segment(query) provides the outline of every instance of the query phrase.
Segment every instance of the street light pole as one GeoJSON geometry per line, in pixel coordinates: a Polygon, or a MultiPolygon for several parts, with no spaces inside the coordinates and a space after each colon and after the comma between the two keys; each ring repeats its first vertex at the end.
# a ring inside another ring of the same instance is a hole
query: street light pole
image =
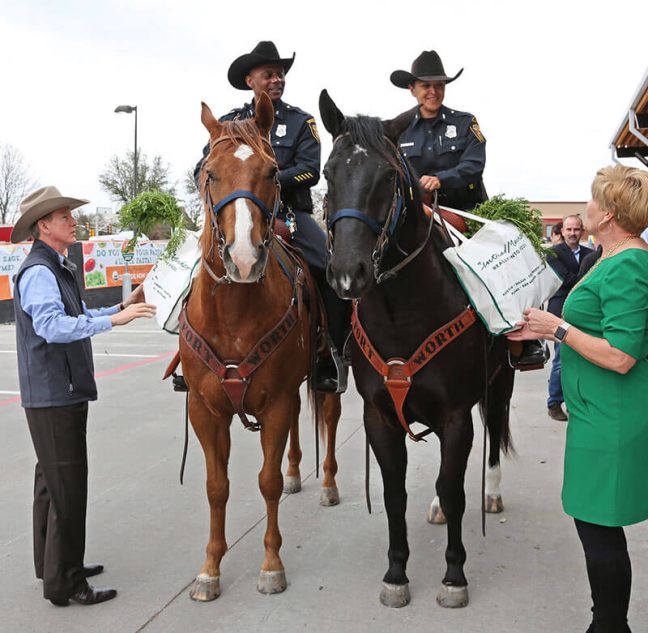
{"type": "MultiPolygon", "coordinates": [[[[133,162],[134,166],[133,181],[133,199],[138,195],[138,156],[137,133],[137,106],[121,105],[115,108],[116,113],[122,112],[135,114],[134,139],[134,153],[133,162]]],[[[124,272],[122,276],[122,300],[125,301],[130,294],[132,289],[132,281],[128,266],[128,258],[124,256],[125,265],[124,272]]]]}
{"type": "Polygon", "coordinates": [[[137,197],[138,191],[138,156],[137,133],[137,124],[138,126],[137,118],[138,110],[137,106],[121,105],[115,108],[116,113],[122,112],[135,114],[134,139],[134,155],[133,162],[134,166],[133,181],[133,198],[137,197]]]}

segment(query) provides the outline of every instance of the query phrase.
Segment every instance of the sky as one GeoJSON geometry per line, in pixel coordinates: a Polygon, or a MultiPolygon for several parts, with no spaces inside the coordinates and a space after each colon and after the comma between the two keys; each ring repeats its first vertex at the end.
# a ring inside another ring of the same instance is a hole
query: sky
{"type": "MultiPolygon", "coordinates": [[[[645,23],[646,0],[544,0],[540,3],[521,0],[375,0],[364,2],[329,0],[319,3],[273,2],[257,0],[236,3],[199,0],[19,0],[0,0],[0,58],[2,62],[0,100],[0,141],[18,148],[39,185],[56,185],[64,195],[90,199],[89,212],[101,207],[119,208],[97,181],[112,155],[123,155],[133,147],[134,115],[113,113],[117,104],[138,106],[138,142],[141,153],[161,156],[182,195],[184,174],[196,164],[208,136],[200,121],[200,101],[205,101],[217,116],[250,100],[252,93],[231,88],[225,76],[232,61],[266,38],[274,41],[283,57],[297,54],[287,78],[284,100],[319,117],[319,93],[325,87],[343,112],[390,118],[416,105],[409,91],[394,87],[388,79],[394,69],[408,70],[422,50],[437,50],[449,76],[464,68],[462,76],[446,88],[445,106],[474,113],[487,140],[487,160],[484,178],[488,193],[541,201],[585,201],[596,169],[611,162],[610,143],[646,72],[648,59],[639,23],[645,23]]],[[[330,137],[320,124],[323,163],[331,149],[330,137]]]]}

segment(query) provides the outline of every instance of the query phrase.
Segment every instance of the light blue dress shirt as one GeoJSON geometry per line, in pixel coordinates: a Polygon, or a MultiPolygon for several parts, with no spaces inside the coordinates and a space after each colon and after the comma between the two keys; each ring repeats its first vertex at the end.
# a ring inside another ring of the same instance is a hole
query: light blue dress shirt
{"type": "MultiPolygon", "coordinates": [[[[66,315],[57,281],[50,269],[42,265],[34,265],[27,269],[20,278],[18,287],[20,295],[22,309],[31,317],[35,333],[50,343],[68,343],[86,338],[112,329],[110,315],[119,312],[119,304],[108,308],[90,309],[82,301],[83,313],[77,317],[66,315]]],[[[58,254],[62,266],[65,257],[58,254]]]]}

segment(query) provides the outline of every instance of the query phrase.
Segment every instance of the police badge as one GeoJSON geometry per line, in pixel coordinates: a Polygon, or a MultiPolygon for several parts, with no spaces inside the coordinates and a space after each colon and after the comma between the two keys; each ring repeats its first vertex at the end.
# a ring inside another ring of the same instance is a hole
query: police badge
{"type": "Polygon", "coordinates": [[[283,137],[287,134],[286,124],[279,124],[276,129],[275,134],[278,137],[283,137]]]}
{"type": "Polygon", "coordinates": [[[447,125],[445,135],[448,138],[455,138],[457,135],[457,130],[455,125],[447,125]]]}

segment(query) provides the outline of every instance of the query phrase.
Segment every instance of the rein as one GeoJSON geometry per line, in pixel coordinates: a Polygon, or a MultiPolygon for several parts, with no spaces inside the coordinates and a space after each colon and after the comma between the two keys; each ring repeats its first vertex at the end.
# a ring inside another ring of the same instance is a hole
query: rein
{"type": "MultiPolygon", "coordinates": [[[[383,138],[391,146],[398,159],[399,164],[395,166],[396,175],[391,205],[385,221],[382,225],[373,218],[357,209],[351,208],[344,208],[335,212],[329,216],[326,208],[325,213],[327,220],[329,253],[333,249],[333,228],[336,222],[344,218],[352,218],[360,221],[367,225],[378,237],[372,253],[372,259],[374,270],[374,278],[377,284],[396,277],[399,272],[421,253],[429,241],[434,221],[432,216],[425,239],[419,246],[402,260],[387,271],[380,272],[380,266],[386,250],[391,240],[395,239],[399,225],[406,215],[407,209],[406,200],[413,200],[412,181],[411,173],[408,165],[401,153],[388,137],[383,138]],[[406,199],[404,192],[410,194],[406,199]]],[[[435,191],[433,210],[438,212],[437,192],[435,191]]],[[[350,135],[346,133],[335,138],[333,144],[343,137],[350,135]]]]}
{"type": "Polygon", "coordinates": [[[411,387],[413,376],[424,367],[441,351],[476,322],[475,310],[470,305],[451,321],[442,326],[428,336],[408,360],[397,357],[391,358],[385,361],[372,344],[360,321],[358,312],[357,301],[353,302],[352,331],[359,348],[372,366],[383,379],[392,400],[398,418],[401,425],[411,439],[417,442],[433,431],[431,427],[417,434],[413,433],[404,415],[403,409],[405,401],[411,387]]]}

